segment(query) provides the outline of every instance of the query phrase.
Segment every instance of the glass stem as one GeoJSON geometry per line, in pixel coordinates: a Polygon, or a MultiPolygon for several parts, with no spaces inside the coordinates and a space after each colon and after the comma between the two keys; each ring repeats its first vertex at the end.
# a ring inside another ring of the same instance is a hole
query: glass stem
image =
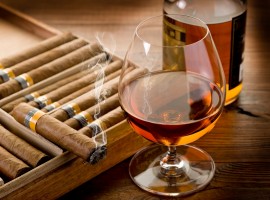
{"type": "Polygon", "coordinates": [[[180,177],[183,172],[183,162],[177,154],[176,150],[176,146],[169,146],[168,149],[167,154],[162,158],[160,162],[161,170],[161,174],[168,177],[180,177]]]}

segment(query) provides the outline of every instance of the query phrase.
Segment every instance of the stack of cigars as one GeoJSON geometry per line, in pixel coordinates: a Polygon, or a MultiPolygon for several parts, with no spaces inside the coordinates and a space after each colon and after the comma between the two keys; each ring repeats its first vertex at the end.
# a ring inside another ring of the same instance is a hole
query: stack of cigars
{"type": "Polygon", "coordinates": [[[118,100],[118,84],[122,61],[108,53],[97,43],[91,43],[70,33],[62,33],[45,40],[23,51],[5,58],[0,58],[0,165],[0,185],[19,176],[58,155],[65,151],[69,151],[92,164],[103,158],[106,153],[106,144],[99,144],[95,139],[103,131],[126,119],[118,100]],[[24,128],[18,128],[17,123],[23,125],[24,128]]]}

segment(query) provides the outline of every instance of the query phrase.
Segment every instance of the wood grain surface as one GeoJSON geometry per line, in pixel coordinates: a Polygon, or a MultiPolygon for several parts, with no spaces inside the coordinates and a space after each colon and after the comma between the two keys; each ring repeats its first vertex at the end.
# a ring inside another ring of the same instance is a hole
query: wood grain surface
{"type": "MultiPolygon", "coordinates": [[[[270,12],[270,1],[263,1],[249,0],[246,36],[244,79],[242,92],[238,100],[226,108],[213,131],[193,144],[205,149],[215,160],[217,168],[214,178],[207,188],[200,192],[182,199],[189,199],[193,200],[202,199],[252,199],[265,200],[270,199],[270,12]]],[[[105,33],[109,33],[116,40],[116,54],[123,56],[127,48],[134,30],[139,21],[149,16],[158,14],[162,12],[162,0],[139,0],[135,1],[125,0],[113,0],[109,1],[103,0],[78,0],[74,1],[60,0],[56,1],[50,0],[42,0],[38,1],[30,0],[1,0],[5,3],[35,18],[63,31],[70,31],[87,39],[94,40],[97,36],[101,37],[105,33]]],[[[73,199],[99,199],[103,200],[114,199],[164,199],[166,198],[151,195],[141,190],[134,185],[128,174],[129,158],[119,164],[61,197],[60,200],[73,199]]]]}

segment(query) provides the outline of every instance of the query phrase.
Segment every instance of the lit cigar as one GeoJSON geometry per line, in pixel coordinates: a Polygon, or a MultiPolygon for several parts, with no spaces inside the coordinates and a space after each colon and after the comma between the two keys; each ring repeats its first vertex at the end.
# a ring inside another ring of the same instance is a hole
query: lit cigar
{"type": "Polygon", "coordinates": [[[41,109],[48,105],[49,104],[65,97],[89,85],[95,81],[100,75],[100,69],[104,73],[104,77],[120,69],[122,64],[121,60],[117,60],[107,66],[101,67],[102,69],[94,67],[93,71],[92,71],[88,74],[82,78],[78,80],[65,85],[43,96],[37,98],[33,101],[28,104],[41,109]]]}
{"type": "Polygon", "coordinates": [[[32,146],[6,129],[4,127],[0,125],[0,145],[17,157],[32,167],[35,167],[49,160],[49,157],[45,154],[32,146]]]}
{"type": "Polygon", "coordinates": [[[38,97],[48,93],[62,86],[78,79],[82,77],[84,73],[85,72],[80,72],[73,75],[58,81],[53,84],[47,86],[43,88],[31,93],[24,96],[16,99],[2,106],[1,108],[7,112],[11,112],[14,107],[15,106],[22,102],[28,102],[32,101],[36,98],[38,98],[38,97]]]}
{"type": "Polygon", "coordinates": [[[104,100],[98,104],[80,113],[65,121],[64,123],[73,128],[77,130],[83,127],[88,125],[91,122],[119,106],[120,106],[118,98],[118,94],[114,94],[114,95],[104,100]]]}
{"type": "Polygon", "coordinates": [[[91,107],[96,104],[98,100],[104,100],[101,98],[106,98],[115,94],[118,92],[118,85],[119,77],[117,77],[104,84],[102,88],[101,89],[100,93],[103,94],[101,97],[96,97],[95,93],[95,89],[75,99],[71,102],[66,104],[52,113],[51,112],[51,116],[63,122],[79,113],[84,110],[91,107]]]}
{"type": "Polygon", "coordinates": [[[64,34],[57,35],[43,41],[31,47],[13,55],[9,56],[5,58],[0,59],[0,68],[5,68],[10,67],[16,64],[33,57],[45,52],[58,46],[65,43],[70,41],[76,38],[75,36],[70,33],[62,33],[64,34]]]}
{"type": "Polygon", "coordinates": [[[89,137],[93,137],[99,133],[105,130],[122,121],[125,119],[125,114],[121,107],[117,107],[117,108],[111,111],[97,119],[92,122],[86,126],[80,129],[78,132],[83,134],[89,137]]]}
{"type": "Polygon", "coordinates": [[[91,44],[93,45],[88,45],[78,49],[49,63],[42,66],[36,69],[32,70],[27,73],[22,74],[11,80],[2,84],[1,83],[0,92],[0,98],[3,98],[30,86],[52,76],[69,68],[79,63],[100,53],[100,48],[98,44],[91,44]]]}
{"type": "MultiPolygon", "coordinates": [[[[56,102],[52,103],[49,105],[48,105],[42,109],[41,110],[45,112],[49,112],[60,106],[65,104],[65,103],[69,102],[90,91],[95,88],[95,84],[93,83],[89,85],[63,98],[56,102]]],[[[119,70],[110,74],[104,78],[104,82],[107,82],[119,76],[121,71],[119,70]]]]}
{"type": "Polygon", "coordinates": [[[6,82],[11,79],[9,78],[14,78],[17,76],[32,70],[52,61],[73,51],[79,48],[88,44],[85,40],[81,39],[76,39],[72,41],[45,52],[34,57],[19,63],[11,67],[4,69],[0,70],[0,83],[6,82]]]}
{"type": "Polygon", "coordinates": [[[67,125],[37,109],[31,106],[26,103],[21,103],[13,109],[12,114],[15,119],[20,123],[30,128],[34,131],[56,144],[65,149],[88,161],[90,160],[93,153],[100,147],[96,144],[94,140],[84,135],[73,129],[67,125]]]}
{"type": "Polygon", "coordinates": [[[0,173],[4,175],[10,179],[13,179],[25,173],[31,169],[31,168],[22,161],[17,158],[2,147],[0,145],[0,173]]]}

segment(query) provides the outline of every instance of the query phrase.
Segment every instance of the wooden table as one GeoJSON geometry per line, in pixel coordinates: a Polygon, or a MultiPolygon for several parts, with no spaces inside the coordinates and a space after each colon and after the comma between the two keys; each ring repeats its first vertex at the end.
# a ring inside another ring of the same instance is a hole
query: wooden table
{"type": "MultiPolygon", "coordinates": [[[[224,112],[213,131],[193,144],[205,149],[215,160],[217,168],[214,178],[206,189],[196,194],[182,199],[256,199],[261,200],[270,199],[270,1],[264,1],[248,0],[248,13],[246,37],[244,80],[243,90],[238,101],[225,108],[224,112]]],[[[117,43],[116,53],[122,57],[129,43],[136,24],[145,17],[161,13],[162,1],[152,0],[138,0],[134,1],[126,0],[114,0],[110,1],[102,0],[82,0],[70,1],[60,0],[56,1],[48,0],[35,1],[27,0],[1,0],[3,2],[60,30],[72,32],[93,41],[96,36],[105,33],[110,33],[117,43]]],[[[71,199],[162,199],[147,193],[135,186],[129,177],[128,170],[129,158],[121,163],[63,196],[61,200],[71,199]]]]}

